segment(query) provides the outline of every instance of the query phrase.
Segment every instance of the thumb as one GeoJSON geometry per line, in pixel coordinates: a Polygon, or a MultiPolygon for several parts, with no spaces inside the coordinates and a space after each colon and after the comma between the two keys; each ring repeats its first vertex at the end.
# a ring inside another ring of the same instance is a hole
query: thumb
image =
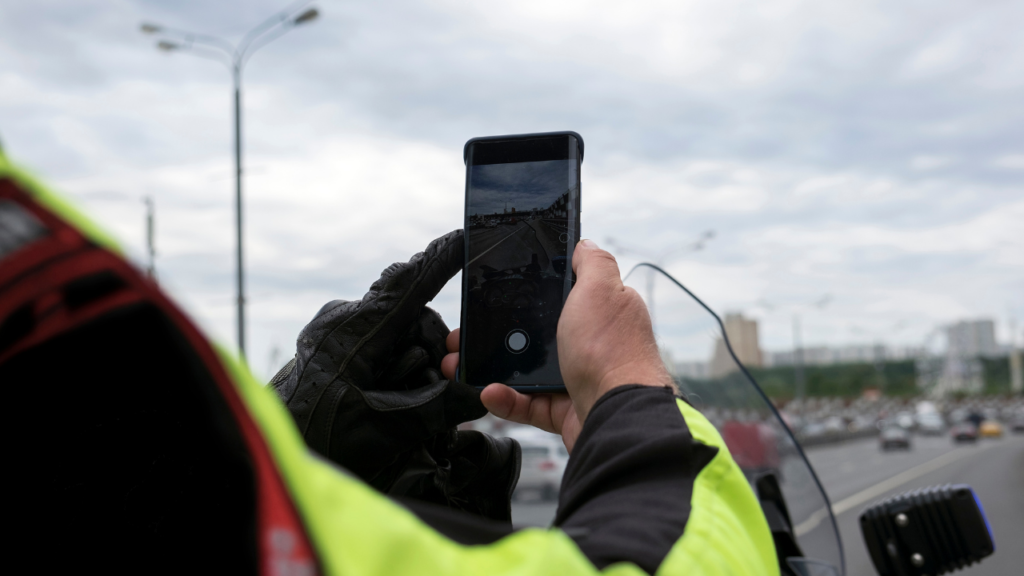
{"type": "Polygon", "coordinates": [[[611,283],[613,288],[622,288],[621,274],[617,262],[612,254],[599,248],[593,240],[583,239],[577,245],[573,253],[572,268],[577,276],[577,282],[586,285],[597,283],[611,283]]]}

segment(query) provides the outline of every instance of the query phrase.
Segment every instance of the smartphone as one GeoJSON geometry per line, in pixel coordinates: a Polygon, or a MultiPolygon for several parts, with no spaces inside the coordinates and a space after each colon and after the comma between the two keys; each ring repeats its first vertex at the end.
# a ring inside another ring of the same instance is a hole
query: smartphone
{"type": "Polygon", "coordinates": [[[465,259],[463,275],[460,357],[457,380],[481,388],[498,381],[523,392],[564,392],[557,354],[556,333],[559,316],[574,282],[571,257],[580,236],[580,170],[585,143],[576,132],[547,133],[475,138],[468,141],[463,152],[466,165],[465,220],[465,259]]]}

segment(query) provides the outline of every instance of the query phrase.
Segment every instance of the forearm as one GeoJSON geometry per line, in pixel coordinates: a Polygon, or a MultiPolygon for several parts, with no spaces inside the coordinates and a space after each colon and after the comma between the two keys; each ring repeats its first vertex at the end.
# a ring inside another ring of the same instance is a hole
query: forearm
{"type": "Polygon", "coordinates": [[[632,562],[653,575],[672,546],[682,537],[689,515],[695,477],[714,457],[718,449],[694,441],[670,389],[641,386],[624,386],[607,393],[592,408],[576,444],[563,480],[559,508],[555,521],[577,544],[596,566],[603,567],[619,561],[632,562]]]}

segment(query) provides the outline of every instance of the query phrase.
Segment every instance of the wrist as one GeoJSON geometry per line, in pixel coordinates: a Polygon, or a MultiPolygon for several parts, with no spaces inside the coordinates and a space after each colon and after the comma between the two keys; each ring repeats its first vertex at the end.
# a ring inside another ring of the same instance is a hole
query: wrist
{"type": "Polygon", "coordinates": [[[584,400],[576,405],[577,415],[581,423],[583,423],[597,401],[613,390],[625,386],[636,385],[654,387],[669,388],[675,393],[677,389],[673,379],[660,360],[656,362],[631,362],[606,372],[598,383],[587,387],[590,392],[584,400]]]}

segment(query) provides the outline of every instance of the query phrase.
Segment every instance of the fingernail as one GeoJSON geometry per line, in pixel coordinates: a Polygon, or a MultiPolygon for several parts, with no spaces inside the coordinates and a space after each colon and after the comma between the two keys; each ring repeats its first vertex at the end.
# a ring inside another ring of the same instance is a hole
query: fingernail
{"type": "Polygon", "coordinates": [[[598,248],[598,247],[594,241],[589,239],[582,239],[580,243],[582,245],[586,248],[590,249],[594,249],[598,248]]]}

